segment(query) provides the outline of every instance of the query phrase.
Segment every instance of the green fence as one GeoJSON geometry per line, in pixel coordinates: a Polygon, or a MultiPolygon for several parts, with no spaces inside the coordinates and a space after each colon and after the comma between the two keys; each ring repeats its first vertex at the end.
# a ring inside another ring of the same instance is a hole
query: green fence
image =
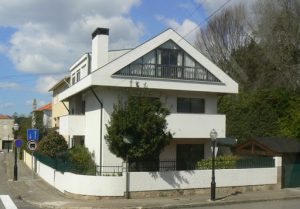
{"type": "Polygon", "coordinates": [[[284,178],[284,187],[288,188],[299,187],[300,187],[300,164],[288,164],[283,166],[284,170],[283,176],[284,178]]]}

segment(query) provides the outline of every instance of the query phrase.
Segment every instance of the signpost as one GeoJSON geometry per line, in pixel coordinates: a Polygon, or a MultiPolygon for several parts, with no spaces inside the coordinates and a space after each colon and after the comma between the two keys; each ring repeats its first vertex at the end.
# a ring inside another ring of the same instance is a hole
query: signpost
{"type": "Polygon", "coordinates": [[[36,149],[37,149],[37,144],[38,146],[37,142],[39,139],[39,130],[37,129],[28,129],[27,132],[27,138],[28,142],[27,145],[27,149],[31,151],[32,159],[31,163],[32,173],[32,178],[34,178],[34,174],[33,159],[33,154],[36,149]]]}
{"type": "Polygon", "coordinates": [[[28,129],[27,132],[27,140],[30,141],[35,141],[39,140],[39,130],[37,129],[28,129]]]}

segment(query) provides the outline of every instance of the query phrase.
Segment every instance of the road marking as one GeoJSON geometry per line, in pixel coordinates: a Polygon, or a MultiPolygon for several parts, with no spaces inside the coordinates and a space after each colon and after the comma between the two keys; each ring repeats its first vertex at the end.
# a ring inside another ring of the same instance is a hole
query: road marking
{"type": "Polygon", "coordinates": [[[6,209],[18,209],[12,200],[9,195],[0,195],[0,198],[5,208],[6,209]]]}

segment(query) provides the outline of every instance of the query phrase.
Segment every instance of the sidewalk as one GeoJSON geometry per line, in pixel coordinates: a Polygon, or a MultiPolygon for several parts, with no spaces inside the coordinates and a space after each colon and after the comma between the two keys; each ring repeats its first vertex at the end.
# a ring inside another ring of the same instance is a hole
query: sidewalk
{"type": "Polygon", "coordinates": [[[186,208],[200,206],[208,206],[243,203],[289,199],[295,199],[300,198],[300,188],[290,189],[286,189],[275,191],[252,192],[233,194],[221,194],[217,193],[217,201],[213,202],[209,201],[209,194],[189,196],[168,197],[137,199],[120,199],[86,200],[78,200],[67,197],[52,187],[36,175],[33,180],[31,170],[20,160],[18,164],[19,172],[19,179],[15,182],[11,180],[13,176],[13,153],[9,154],[5,153],[5,163],[7,167],[7,173],[9,180],[10,189],[16,198],[22,198],[24,201],[42,208],[69,209],[83,209],[124,208],[128,209],[132,208],[140,209],[145,208],[149,209],[168,208],[186,208]]]}

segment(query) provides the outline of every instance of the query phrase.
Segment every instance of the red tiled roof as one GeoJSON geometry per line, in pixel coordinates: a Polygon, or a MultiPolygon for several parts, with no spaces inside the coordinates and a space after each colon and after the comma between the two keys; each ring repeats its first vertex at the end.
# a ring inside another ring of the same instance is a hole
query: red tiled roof
{"type": "Polygon", "coordinates": [[[1,115],[0,113],[0,119],[11,119],[11,117],[7,115],[1,115]]]}
{"type": "Polygon", "coordinates": [[[41,107],[34,111],[41,111],[48,110],[52,110],[52,103],[48,103],[50,104],[47,104],[41,107]]]}

